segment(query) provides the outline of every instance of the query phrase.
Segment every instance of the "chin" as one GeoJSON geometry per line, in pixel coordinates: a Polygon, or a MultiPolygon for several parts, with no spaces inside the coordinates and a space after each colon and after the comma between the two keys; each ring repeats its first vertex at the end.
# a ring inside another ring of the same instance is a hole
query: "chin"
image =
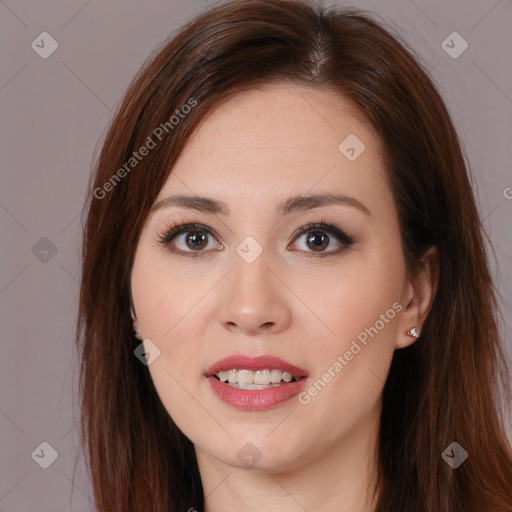
{"type": "Polygon", "coordinates": [[[249,438],[248,436],[233,439],[221,446],[217,445],[209,450],[207,447],[205,450],[217,459],[230,466],[242,469],[271,472],[275,473],[285,471],[293,468],[301,457],[301,453],[298,449],[300,444],[286,442],[278,439],[274,440],[264,439],[268,432],[261,435],[261,441],[253,435],[249,438]]]}

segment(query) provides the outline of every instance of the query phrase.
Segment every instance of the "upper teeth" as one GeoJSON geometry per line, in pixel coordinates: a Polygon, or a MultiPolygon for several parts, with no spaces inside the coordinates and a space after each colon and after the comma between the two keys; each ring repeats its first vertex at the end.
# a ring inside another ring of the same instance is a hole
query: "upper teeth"
{"type": "Polygon", "coordinates": [[[224,382],[243,384],[258,384],[262,385],[277,384],[282,380],[287,383],[291,382],[293,378],[292,374],[288,372],[275,369],[270,370],[268,369],[254,371],[243,369],[231,369],[233,370],[222,371],[216,374],[219,379],[224,382]]]}

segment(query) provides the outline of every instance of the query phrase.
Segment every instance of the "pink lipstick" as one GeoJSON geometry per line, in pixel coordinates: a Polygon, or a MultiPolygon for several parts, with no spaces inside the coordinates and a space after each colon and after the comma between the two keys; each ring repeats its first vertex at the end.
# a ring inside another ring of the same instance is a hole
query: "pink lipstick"
{"type": "Polygon", "coordinates": [[[295,397],[305,386],[308,376],[307,371],[277,357],[266,355],[255,357],[238,354],[221,359],[206,370],[205,375],[213,392],[224,402],[236,408],[244,410],[263,410],[275,407],[295,397]]]}

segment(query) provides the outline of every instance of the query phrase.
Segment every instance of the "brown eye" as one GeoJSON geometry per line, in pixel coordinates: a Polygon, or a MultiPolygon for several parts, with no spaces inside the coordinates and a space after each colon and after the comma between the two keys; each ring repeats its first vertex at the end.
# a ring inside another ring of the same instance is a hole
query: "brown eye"
{"type": "Polygon", "coordinates": [[[159,235],[158,243],[166,248],[171,252],[182,256],[199,257],[204,256],[207,251],[215,248],[219,250],[223,248],[222,244],[216,241],[215,236],[209,228],[200,224],[194,222],[169,228],[167,232],[159,235]]]}
{"type": "Polygon", "coordinates": [[[329,242],[329,237],[324,233],[317,231],[311,231],[305,242],[315,251],[322,251],[328,246],[329,242]]]}
{"type": "Polygon", "coordinates": [[[208,235],[203,231],[190,231],[186,233],[185,242],[188,247],[193,250],[198,250],[202,249],[207,246],[208,239],[208,235]]]}
{"type": "Polygon", "coordinates": [[[298,239],[306,235],[303,239],[303,247],[298,249],[307,256],[315,256],[322,257],[334,255],[338,254],[355,243],[355,239],[351,237],[332,224],[322,221],[319,223],[311,223],[303,226],[292,236],[293,240],[298,239]],[[330,250],[326,250],[329,246],[335,244],[334,248],[330,250]]]}

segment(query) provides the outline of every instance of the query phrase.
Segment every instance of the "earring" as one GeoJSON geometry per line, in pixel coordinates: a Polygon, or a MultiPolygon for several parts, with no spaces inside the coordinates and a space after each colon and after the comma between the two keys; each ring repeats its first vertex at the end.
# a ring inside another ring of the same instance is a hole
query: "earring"
{"type": "Polygon", "coordinates": [[[135,337],[138,333],[138,329],[134,324],[132,327],[132,332],[135,337]]]}
{"type": "Polygon", "coordinates": [[[419,336],[419,334],[416,328],[414,327],[405,333],[407,334],[407,335],[414,338],[418,338],[419,336]]]}

